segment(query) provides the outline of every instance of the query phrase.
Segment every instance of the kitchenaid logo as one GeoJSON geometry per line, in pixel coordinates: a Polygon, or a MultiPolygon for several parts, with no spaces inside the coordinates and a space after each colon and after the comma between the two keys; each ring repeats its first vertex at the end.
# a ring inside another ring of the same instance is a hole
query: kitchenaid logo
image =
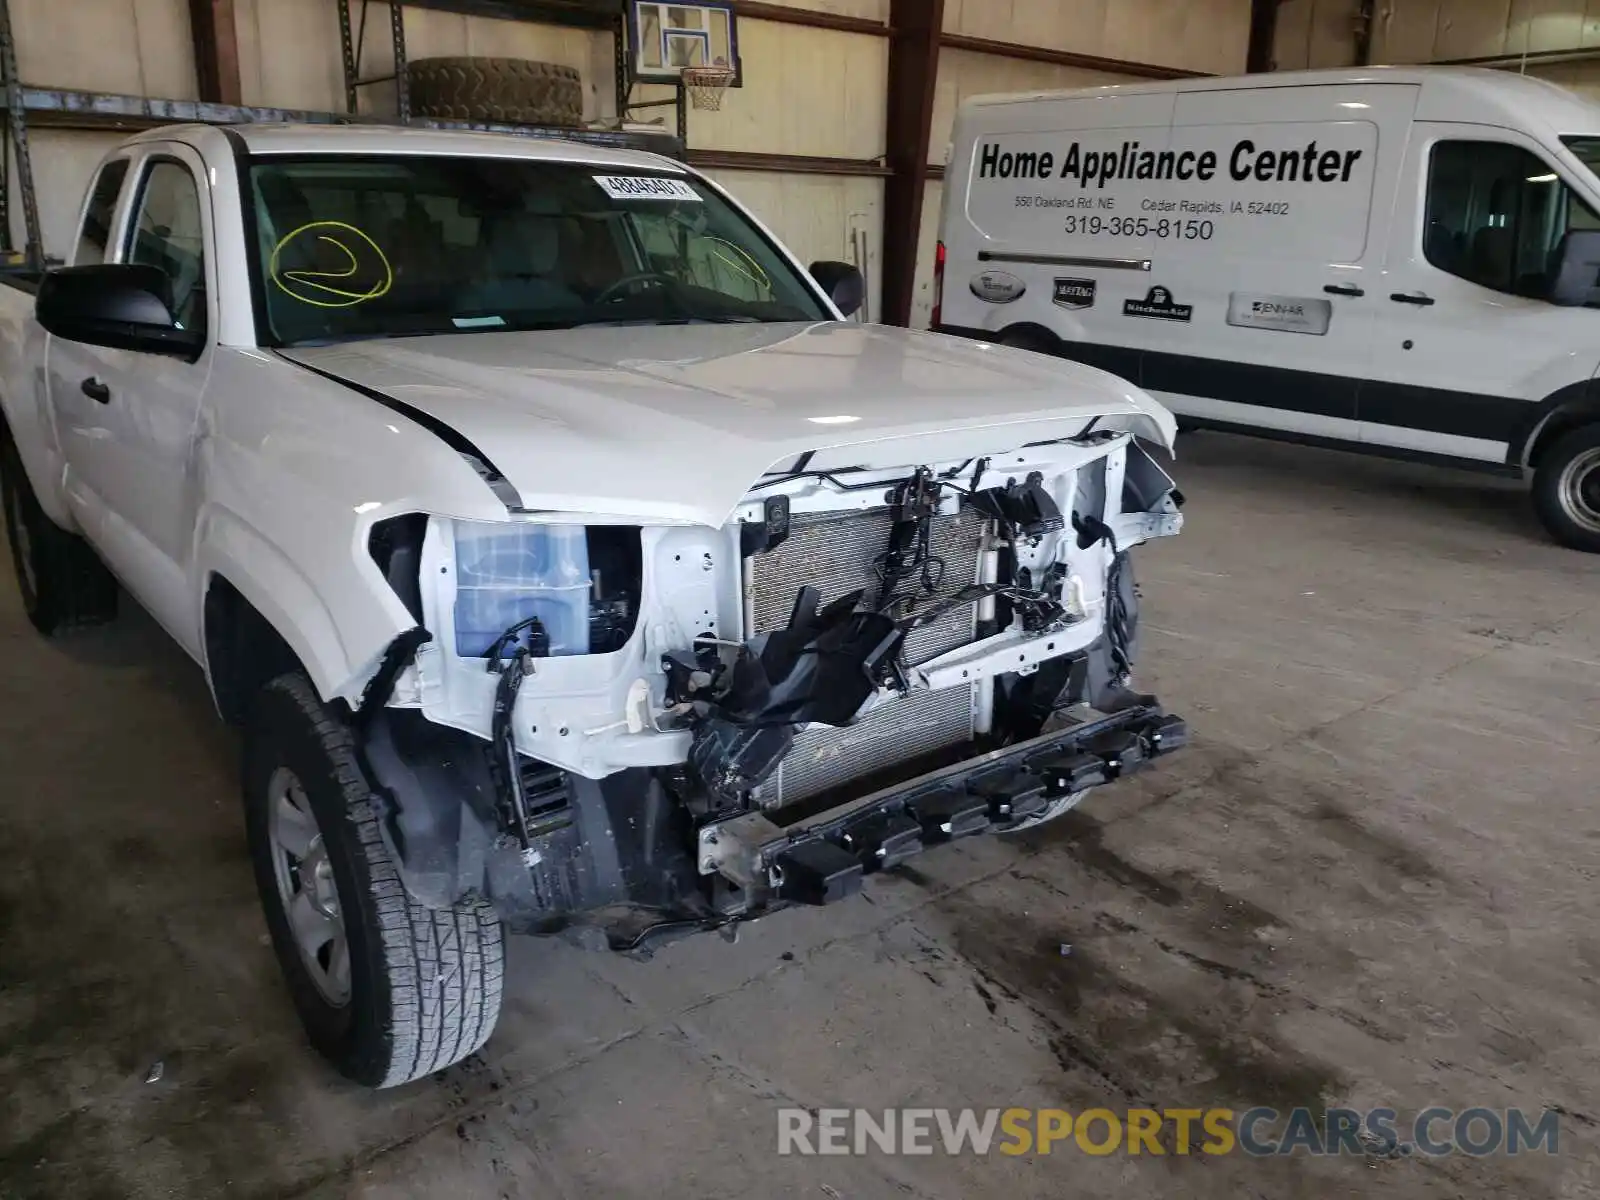
{"type": "Polygon", "coordinates": [[[1082,310],[1093,306],[1096,298],[1097,281],[1090,279],[1077,279],[1059,278],[1054,280],[1053,302],[1056,306],[1071,310],[1082,310]]]}
{"type": "Polygon", "coordinates": [[[1184,322],[1191,322],[1193,305],[1175,303],[1170,291],[1166,287],[1156,286],[1150,288],[1144,300],[1126,300],[1123,306],[1124,314],[1128,316],[1184,322]]]}
{"type": "Polygon", "coordinates": [[[1211,149],[1147,150],[1137,141],[1125,141],[1117,148],[1085,149],[1075,140],[1061,151],[1007,150],[998,142],[984,142],[979,149],[979,179],[1074,179],[1082,190],[1094,185],[1103,190],[1111,181],[1148,180],[1212,181],[1222,172],[1234,181],[1322,184],[1349,183],[1363,149],[1325,149],[1313,140],[1301,147],[1261,148],[1252,139],[1241,139],[1230,146],[1211,149]]]}
{"type": "Polygon", "coordinates": [[[1318,335],[1326,334],[1331,323],[1332,303],[1319,298],[1261,295],[1234,292],[1230,294],[1227,323],[1233,326],[1284,332],[1318,335]]]}

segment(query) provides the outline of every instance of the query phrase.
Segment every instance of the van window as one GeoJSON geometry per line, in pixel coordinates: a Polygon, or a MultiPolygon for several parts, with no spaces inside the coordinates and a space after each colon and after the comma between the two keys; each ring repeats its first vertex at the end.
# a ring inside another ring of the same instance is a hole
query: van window
{"type": "Polygon", "coordinates": [[[1600,229],[1600,218],[1563,183],[1546,161],[1521,148],[1503,142],[1481,141],[1444,141],[1432,148],[1423,243],[1424,255],[1432,265],[1488,289],[1529,298],[1546,297],[1555,252],[1566,231],[1600,229]]]}
{"type": "Polygon", "coordinates": [[[128,159],[117,159],[105,165],[98,176],[85,212],[78,245],[73,259],[74,265],[92,265],[104,262],[111,231],[111,225],[118,197],[128,169],[128,159]]]}

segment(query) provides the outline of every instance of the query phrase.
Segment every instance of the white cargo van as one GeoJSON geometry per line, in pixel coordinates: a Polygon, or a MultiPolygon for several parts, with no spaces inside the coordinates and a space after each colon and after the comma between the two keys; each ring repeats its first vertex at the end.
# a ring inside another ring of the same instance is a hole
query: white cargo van
{"type": "Polygon", "coordinates": [[[1546,82],[1489,70],[1370,68],[1192,80],[969,100],[958,114],[946,177],[936,329],[1080,360],[1115,373],[1154,393],[1189,424],[1532,476],[1539,515],[1564,544],[1600,553],[1600,188],[1600,107],[1546,82]]]}

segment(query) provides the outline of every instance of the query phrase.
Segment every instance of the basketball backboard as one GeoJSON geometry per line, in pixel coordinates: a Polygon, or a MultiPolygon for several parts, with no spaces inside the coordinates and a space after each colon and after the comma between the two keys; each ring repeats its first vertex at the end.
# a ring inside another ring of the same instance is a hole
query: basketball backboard
{"type": "Polygon", "coordinates": [[[674,3],[667,0],[628,0],[629,63],[634,79],[640,82],[675,82],[685,67],[729,66],[735,73],[733,87],[742,86],[742,72],[738,52],[736,17],[731,4],[718,0],[704,0],[698,3],[674,3]]]}

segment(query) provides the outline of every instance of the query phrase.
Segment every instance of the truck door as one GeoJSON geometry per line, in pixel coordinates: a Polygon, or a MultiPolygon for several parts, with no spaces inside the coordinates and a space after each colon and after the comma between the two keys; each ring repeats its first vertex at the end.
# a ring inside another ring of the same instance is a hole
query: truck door
{"type": "MultiPolygon", "coordinates": [[[[198,490],[195,450],[200,403],[212,360],[214,339],[195,363],[169,356],[91,346],[51,338],[47,354],[47,371],[66,461],[66,488],[70,503],[119,577],[164,627],[192,653],[199,652],[194,643],[196,593],[188,578],[198,490]]],[[[155,143],[141,149],[128,172],[121,236],[108,255],[109,260],[157,265],[169,276],[171,307],[181,323],[215,329],[213,268],[204,249],[211,244],[212,222],[202,162],[187,146],[155,143]]]]}
{"type": "Polygon", "coordinates": [[[1142,384],[1180,412],[1215,421],[1355,442],[1360,439],[1356,408],[1358,381],[1371,348],[1389,221],[1418,90],[1415,85],[1275,86],[1267,82],[1243,89],[1182,91],[1174,115],[1172,149],[1215,156],[1216,169],[1207,181],[1165,183],[1156,198],[1174,231],[1153,250],[1149,283],[1170,295],[1170,320],[1148,306],[1124,306],[1128,325],[1140,328],[1144,350],[1142,384]]]}
{"type": "Polygon", "coordinates": [[[1373,298],[1382,310],[1373,356],[1358,401],[1363,440],[1370,443],[1498,463],[1519,452],[1536,403],[1563,387],[1591,379],[1600,353],[1600,311],[1556,306],[1545,300],[1552,254],[1568,229],[1600,229],[1594,183],[1517,131],[1482,125],[1419,122],[1413,131],[1404,186],[1399,198],[1381,294],[1373,298]]]}

